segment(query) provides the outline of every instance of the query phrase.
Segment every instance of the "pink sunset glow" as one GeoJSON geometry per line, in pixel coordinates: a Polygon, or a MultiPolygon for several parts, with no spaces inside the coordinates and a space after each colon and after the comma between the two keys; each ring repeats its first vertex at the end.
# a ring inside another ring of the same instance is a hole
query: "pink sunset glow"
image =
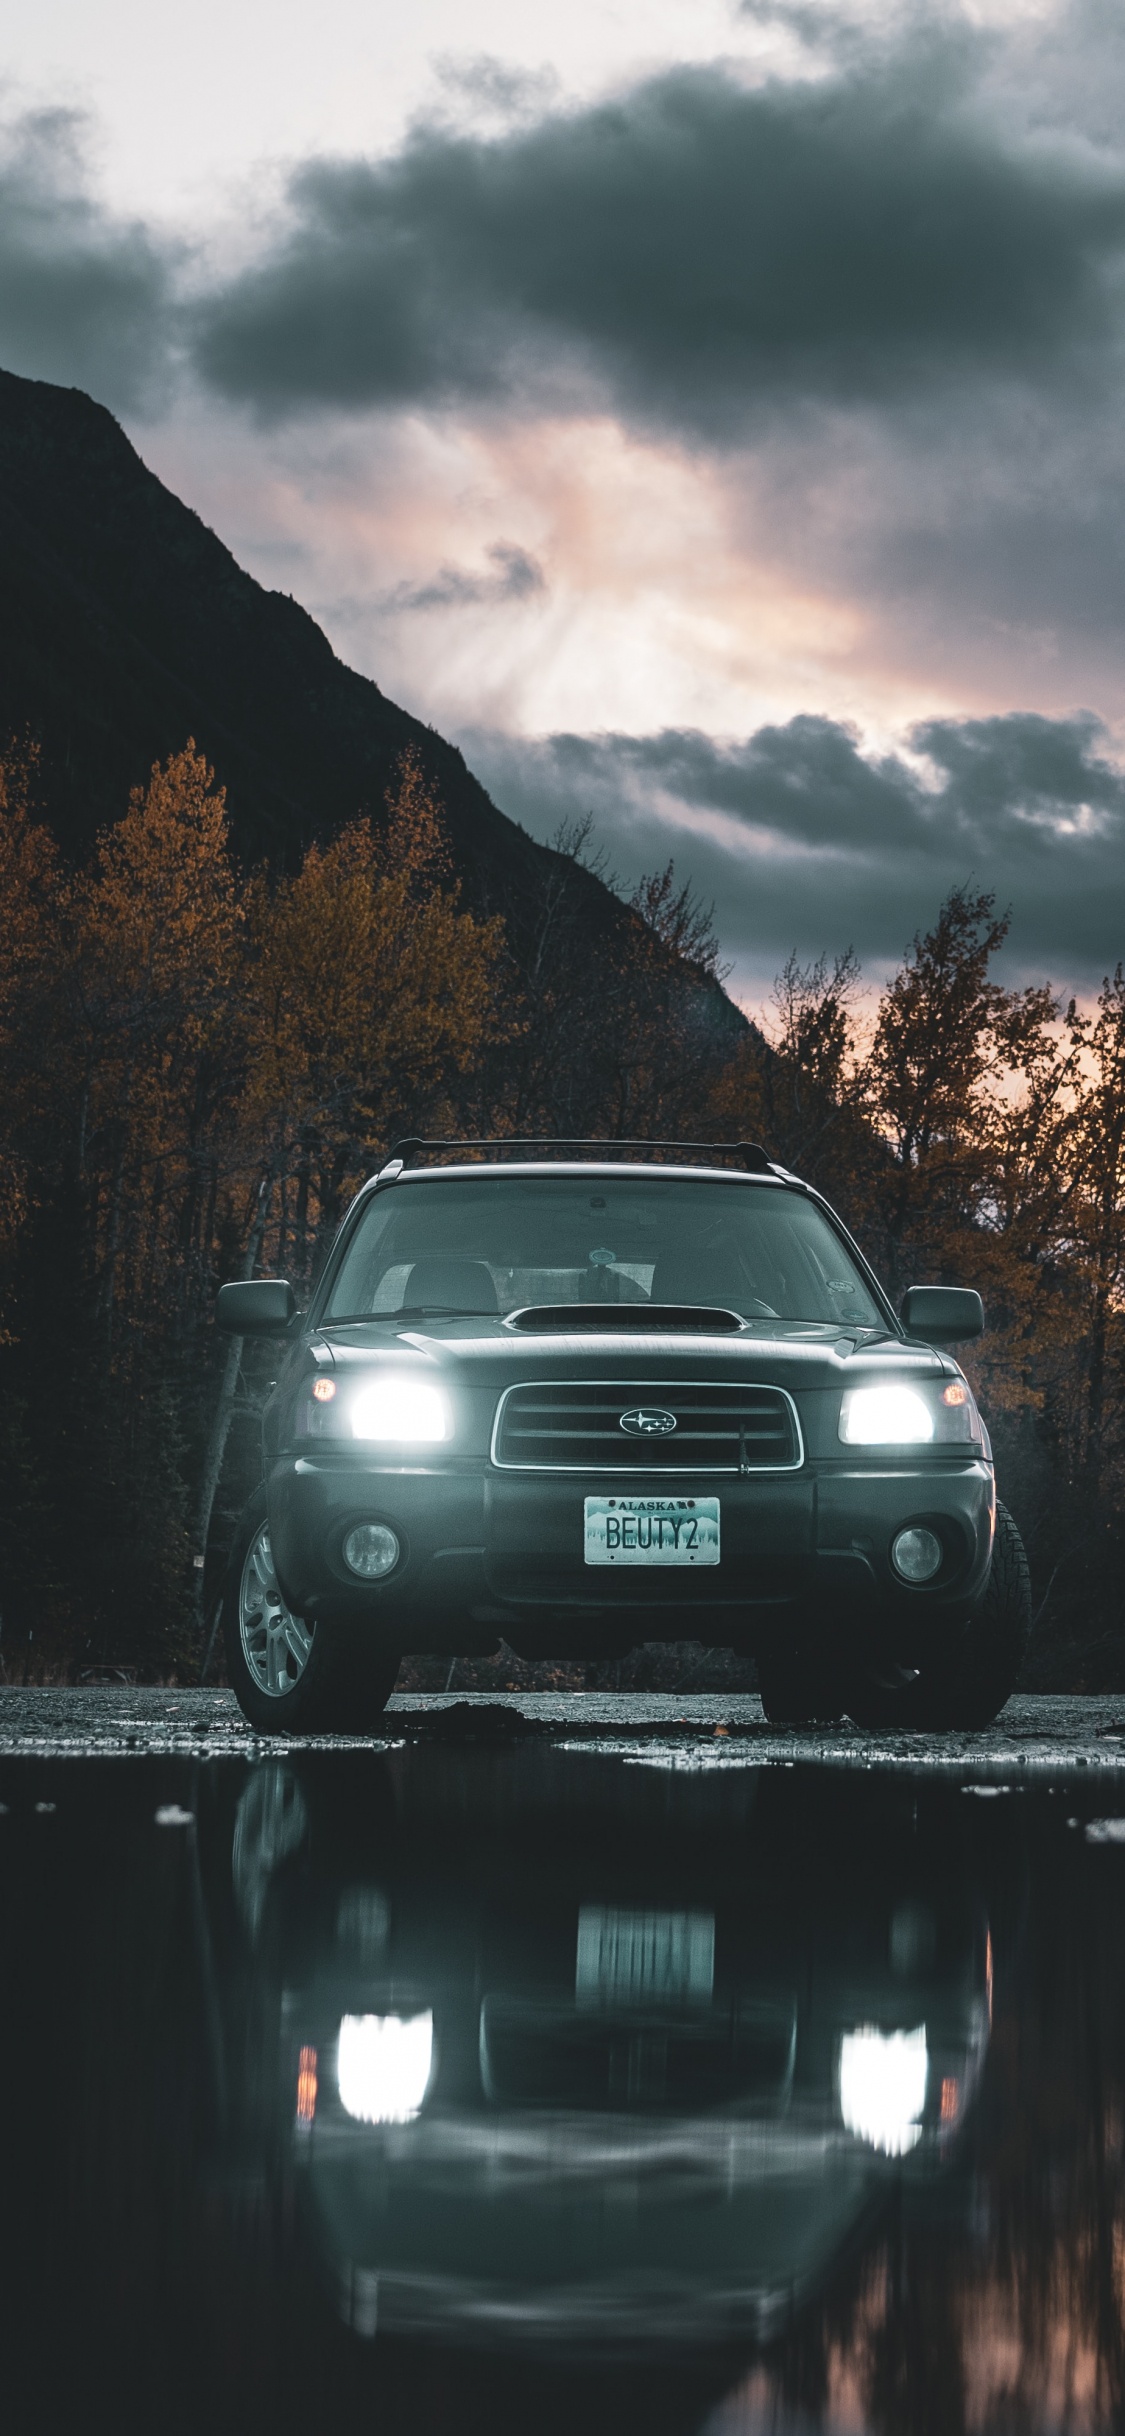
{"type": "Polygon", "coordinates": [[[254,76],[238,16],[228,83],[204,91],[174,42],[133,76],[180,79],[194,113],[144,124],[66,0],[54,0],[26,41],[8,111],[0,334],[13,369],[83,384],[115,407],[152,467],[226,537],[252,573],[308,606],[343,657],[460,745],[499,803],[540,836],[589,811],[623,881],[670,853],[716,904],[735,989],[755,1001],[790,947],[809,957],[853,943],[871,975],[886,969],[951,886],[971,878],[1014,907],[1007,966],[1085,992],[1117,958],[1125,787],[1125,550],[1119,469],[1120,254],[1125,244],[1125,41],[1083,0],[927,10],[865,4],[817,19],[787,5],[573,9],[546,53],[526,14],[488,0],[468,58],[442,0],[375,39],[349,0],[334,0],[305,84],[276,44],[254,76]]]}

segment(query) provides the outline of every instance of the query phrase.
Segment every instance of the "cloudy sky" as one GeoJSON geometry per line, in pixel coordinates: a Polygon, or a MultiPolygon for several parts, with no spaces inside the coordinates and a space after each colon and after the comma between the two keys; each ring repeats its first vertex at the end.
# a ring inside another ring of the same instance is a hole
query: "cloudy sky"
{"type": "Polygon", "coordinates": [[[12,370],[85,386],[116,410],[149,463],[209,520],[260,579],[305,601],[345,657],[462,745],[499,802],[541,836],[589,809],[623,880],[673,855],[716,906],[733,985],[753,1004],[791,946],[807,957],[852,944],[877,976],[956,882],[971,879],[1013,906],[1010,969],[1085,991],[1125,952],[1125,11],[1101,0],[494,0],[375,0],[199,0],[175,17],[139,0],[38,0],[6,50],[0,166],[0,360],[12,370]]]}

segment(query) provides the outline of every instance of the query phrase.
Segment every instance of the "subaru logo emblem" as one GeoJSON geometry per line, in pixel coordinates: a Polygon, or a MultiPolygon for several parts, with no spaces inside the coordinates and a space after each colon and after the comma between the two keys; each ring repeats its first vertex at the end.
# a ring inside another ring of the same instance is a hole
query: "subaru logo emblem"
{"type": "Polygon", "coordinates": [[[624,1412],[620,1417],[619,1425],[622,1430],[633,1436],[663,1436],[672,1433],[677,1427],[676,1415],[666,1409],[637,1407],[624,1412]]]}

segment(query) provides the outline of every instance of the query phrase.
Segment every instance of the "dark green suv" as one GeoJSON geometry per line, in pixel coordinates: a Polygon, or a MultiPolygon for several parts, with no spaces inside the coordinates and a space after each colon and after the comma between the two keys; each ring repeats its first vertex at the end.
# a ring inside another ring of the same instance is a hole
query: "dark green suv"
{"type": "Polygon", "coordinates": [[[967,1380],[946,1348],[984,1327],[979,1296],[959,1288],[913,1287],[898,1318],[860,1252],[823,1198],[752,1145],[556,1145],[548,1158],[506,1144],[403,1144],[354,1199],[306,1315],[280,1279],[224,1285],[216,1317],[232,1333],[285,1336],[289,1352],[264,1416],[264,1483],[242,1519],[224,1600],[230,1674],[247,1717],[268,1730],[360,1730],[382,1711],[404,1652],[491,1653],[502,1640],[524,1656],[617,1654],[641,1642],[690,1639],[754,1652],[767,1717],[790,1721],[848,1714],[862,1726],[984,1726],[1012,1690],[1029,1629],[1030,1598],[1023,1546],[996,1496],[990,1441],[967,1380]]]}

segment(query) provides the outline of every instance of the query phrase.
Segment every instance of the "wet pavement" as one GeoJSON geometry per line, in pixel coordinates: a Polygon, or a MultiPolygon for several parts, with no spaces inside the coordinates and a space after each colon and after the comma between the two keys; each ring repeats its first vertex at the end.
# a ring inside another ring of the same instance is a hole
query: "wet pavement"
{"type": "Polygon", "coordinates": [[[3,2413],[17,2435],[104,2419],[131,2431],[557,2436],[733,2436],[1118,2429],[1125,2406],[1125,1701],[1017,1701],[986,1738],[775,1734],[752,1699],[613,1696],[399,1699],[376,1743],[286,1748],[247,1735],[227,1695],[106,1689],[0,1694],[0,2187],[4,2191],[3,2413]]]}
{"type": "Polygon", "coordinates": [[[446,1733],[490,1742],[529,1738],[584,1745],[684,1767],[809,1763],[827,1767],[923,1770],[951,1777],[1048,1778],[1088,1770],[1109,1774],[1125,1768],[1125,1694],[1096,1697],[1023,1696],[1010,1700],[994,1728],[980,1734],[865,1733],[845,1722],[830,1728],[770,1728],[756,1696],[608,1693],[396,1694],[387,1708],[385,1735],[307,1738],[291,1744],[259,1738],[243,1718],[230,1691],[143,1689],[109,1685],[95,1688],[0,1688],[0,1751],[58,1757],[191,1751],[213,1756],[254,1749],[378,1749],[446,1733]]]}

